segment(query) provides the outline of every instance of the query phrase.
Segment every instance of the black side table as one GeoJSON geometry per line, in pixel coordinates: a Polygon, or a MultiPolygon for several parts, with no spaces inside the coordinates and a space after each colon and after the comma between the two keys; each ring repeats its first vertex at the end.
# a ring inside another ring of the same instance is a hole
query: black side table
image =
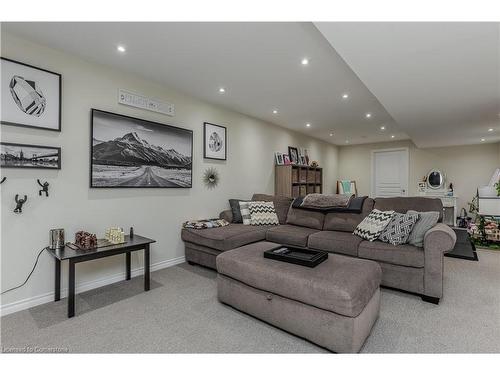
{"type": "Polygon", "coordinates": [[[61,267],[61,263],[64,259],[69,261],[68,304],[68,318],[75,316],[75,264],[78,263],[116,255],[125,253],[126,257],[126,280],[130,280],[131,276],[131,251],[144,250],[144,291],[150,290],[150,244],[155,243],[155,240],[137,235],[133,237],[125,236],[125,243],[88,250],[75,250],[67,246],[65,248],[56,250],[48,249],[48,252],[55,258],[55,301],[60,301],[61,267]]]}

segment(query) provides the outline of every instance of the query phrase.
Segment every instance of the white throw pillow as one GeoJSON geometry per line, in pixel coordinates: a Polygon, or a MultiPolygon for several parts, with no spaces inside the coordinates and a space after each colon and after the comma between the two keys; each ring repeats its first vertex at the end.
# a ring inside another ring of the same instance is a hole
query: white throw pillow
{"type": "Polygon", "coordinates": [[[253,201],[248,204],[250,215],[250,225],[256,225],[254,226],[265,225],[279,225],[279,220],[274,207],[274,203],[271,201],[253,201]]]}
{"type": "Polygon", "coordinates": [[[390,222],[395,213],[394,211],[381,211],[377,209],[373,209],[369,215],[363,219],[363,220],[357,227],[354,232],[354,234],[360,237],[369,241],[373,241],[377,239],[387,226],[390,222]]]}
{"type": "Polygon", "coordinates": [[[249,202],[240,201],[239,203],[241,215],[242,217],[242,221],[244,225],[250,225],[251,222],[251,218],[249,208],[249,202]]]}

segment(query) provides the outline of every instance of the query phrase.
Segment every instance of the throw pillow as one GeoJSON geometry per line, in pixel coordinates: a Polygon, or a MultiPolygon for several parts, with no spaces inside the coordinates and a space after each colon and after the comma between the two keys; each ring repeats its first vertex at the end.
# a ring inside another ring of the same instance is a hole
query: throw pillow
{"type": "Polygon", "coordinates": [[[396,213],[390,222],[378,238],[383,242],[389,243],[393,245],[400,245],[406,243],[408,239],[410,233],[413,227],[417,221],[419,217],[418,213],[405,213],[407,214],[396,213]]]}
{"type": "Polygon", "coordinates": [[[262,225],[279,225],[279,220],[274,207],[274,202],[253,201],[249,202],[250,220],[250,224],[255,226],[262,225]]]}
{"type": "Polygon", "coordinates": [[[245,201],[241,201],[239,202],[241,217],[242,215],[242,223],[245,225],[250,225],[250,221],[251,217],[250,218],[249,204],[250,202],[245,201]]]}
{"type": "Polygon", "coordinates": [[[229,202],[233,217],[233,223],[242,223],[243,221],[240,209],[239,202],[248,202],[245,200],[233,199],[229,199],[229,202]]]}
{"type": "Polygon", "coordinates": [[[419,247],[423,247],[424,243],[424,237],[426,232],[430,229],[436,225],[439,219],[439,212],[433,211],[426,212],[408,211],[408,213],[418,213],[419,219],[414,226],[408,238],[408,243],[415,246],[419,247]]]}
{"type": "Polygon", "coordinates": [[[394,215],[395,211],[382,211],[375,209],[373,209],[368,216],[364,218],[362,222],[355,228],[354,234],[366,240],[373,241],[377,239],[389,223],[394,215]]]}

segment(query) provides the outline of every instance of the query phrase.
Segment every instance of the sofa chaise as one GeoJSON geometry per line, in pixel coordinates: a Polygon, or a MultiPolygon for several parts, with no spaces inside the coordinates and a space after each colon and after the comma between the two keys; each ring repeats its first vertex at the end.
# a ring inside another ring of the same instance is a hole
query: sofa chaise
{"type": "Polygon", "coordinates": [[[422,211],[439,211],[441,221],[443,208],[441,200],[422,197],[370,198],[365,199],[361,213],[330,212],[326,213],[311,211],[292,207],[292,198],[259,194],[254,194],[252,201],[273,201],[276,209],[280,225],[274,226],[253,226],[234,223],[231,210],[221,212],[220,216],[232,224],[224,227],[198,230],[192,229],[183,229],[181,236],[185,244],[185,254],[188,264],[197,264],[216,269],[216,256],[222,252],[260,241],[266,241],[286,245],[327,251],[333,253],[375,261],[379,264],[382,270],[381,285],[417,294],[425,301],[437,304],[443,295],[443,255],[453,249],[456,241],[456,236],[453,230],[443,223],[439,222],[425,234],[423,249],[408,244],[396,246],[376,240],[371,242],[352,234],[356,227],[374,208],[382,211],[393,210],[400,213],[405,213],[409,210],[422,211]]]}

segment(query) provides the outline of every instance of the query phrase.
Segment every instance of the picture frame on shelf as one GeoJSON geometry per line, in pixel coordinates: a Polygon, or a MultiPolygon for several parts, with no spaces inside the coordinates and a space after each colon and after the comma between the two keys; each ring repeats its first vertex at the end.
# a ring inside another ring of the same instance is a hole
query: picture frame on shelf
{"type": "Polygon", "coordinates": [[[33,128],[61,132],[62,85],[62,78],[61,74],[0,56],[0,78],[1,112],[0,123],[4,125],[33,128]]]}
{"type": "Polygon", "coordinates": [[[307,165],[306,159],[304,155],[300,155],[299,160],[300,158],[300,165],[304,166],[308,166],[307,165]]]}
{"type": "Polygon", "coordinates": [[[227,160],[227,128],[223,126],[210,123],[204,122],[204,159],[227,160]]]}
{"type": "Polygon", "coordinates": [[[299,158],[298,149],[295,147],[288,146],[288,152],[291,164],[298,165],[299,163],[299,158]]]}
{"type": "Polygon", "coordinates": [[[283,154],[279,152],[275,152],[275,159],[276,165],[284,165],[283,154]]]}
{"type": "Polygon", "coordinates": [[[100,110],[92,108],[91,112],[90,167],[90,188],[192,188],[193,131],[178,127],[100,110]]]}
{"type": "Polygon", "coordinates": [[[61,170],[61,148],[57,147],[25,144],[0,142],[0,168],[20,168],[43,169],[48,169],[61,170]]]}
{"type": "Polygon", "coordinates": [[[284,165],[291,165],[290,159],[288,154],[284,154],[282,155],[283,157],[283,161],[284,165]]]}

